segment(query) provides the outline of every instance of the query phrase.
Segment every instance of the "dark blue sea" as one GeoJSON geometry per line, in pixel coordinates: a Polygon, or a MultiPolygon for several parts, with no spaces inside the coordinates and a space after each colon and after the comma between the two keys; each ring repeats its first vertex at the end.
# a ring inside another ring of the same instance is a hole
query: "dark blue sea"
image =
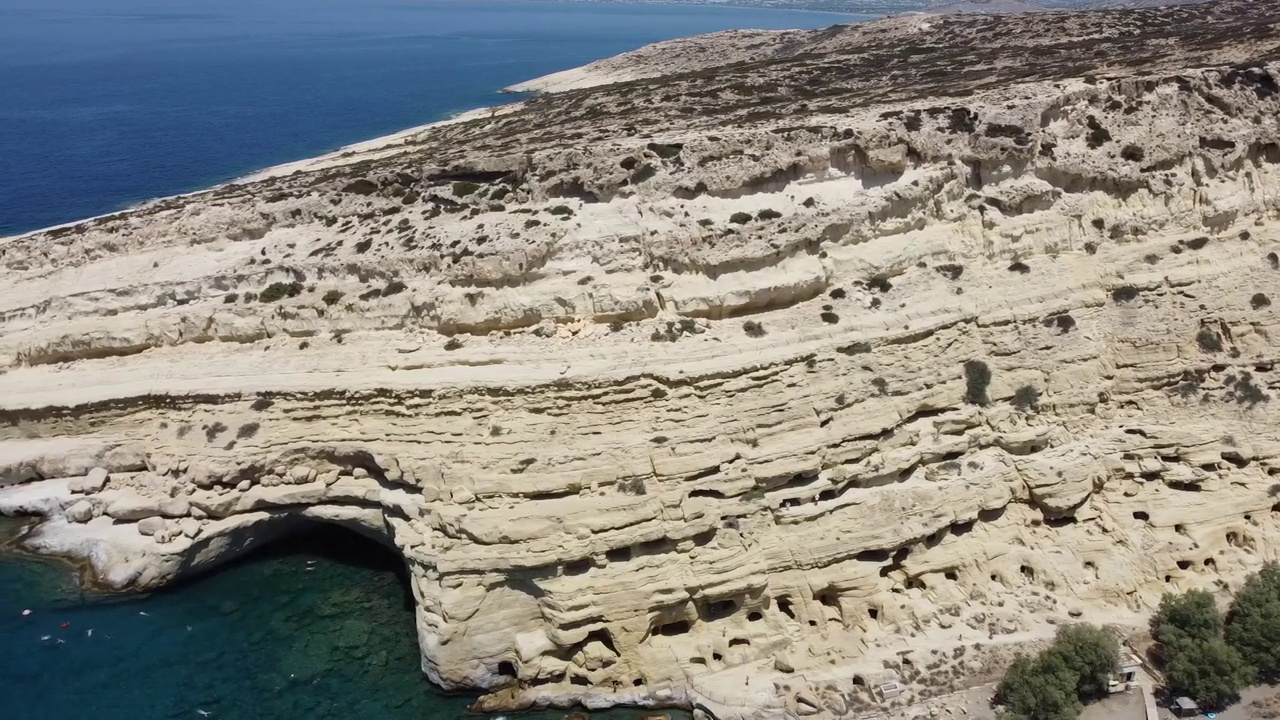
{"type": "Polygon", "coordinates": [[[731,28],[812,28],[861,19],[855,16],[773,10],[646,4],[603,4],[509,0],[0,0],[0,237],[113,211],[146,199],[198,189],[275,164],[317,155],[348,144],[511,99],[496,93],[502,87],[665,39],[731,28]]]}

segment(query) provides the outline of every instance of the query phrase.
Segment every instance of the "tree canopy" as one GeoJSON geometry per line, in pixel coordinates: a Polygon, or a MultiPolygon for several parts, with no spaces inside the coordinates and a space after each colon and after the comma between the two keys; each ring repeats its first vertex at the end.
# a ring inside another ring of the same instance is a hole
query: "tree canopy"
{"type": "Polygon", "coordinates": [[[1224,621],[1213,597],[1208,591],[1195,590],[1177,594],[1165,594],[1151,623],[1152,635],[1167,650],[1184,642],[1193,640],[1208,641],[1222,638],[1224,621]]]}
{"type": "Polygon", "coordinates": [[[1177,650],[1172,653],[1165,666],[1165,676],[1168,689],[1175,695],[1184,695],[1193,699],[1203,708],[1221,708],[1238,698],[1240,691],[1252,682],[1256,672],[1242,659],[1240,653],[1220,639],[1207,640],[1195,639],[1187,641],[1177,650]]]}
{"type": "Polygon", "coordinates": [[[1227,644],[1223,639],[1224,621],[1212,595],[1205,591],[1190,591],[1165,595],[1152,622],[1152,634],[1159,643],[1164,662],[1166,686],[1173,695],[1186,695],[1205,708],[1220,708],[1233,700],[1253,679],[1255,672],[1236,649],[1227,644]]]}
{"type": "Polygon", "coordinates": [[[1082,710],[1081,701],[1096,699],[1106,695],[1111,675],[1118,665],[1119,645],[1115,637],[1107,630],[1086,624],[1071,624],[1058,629],[1053,645],[1035,657],[1019,656],[1007,671],[998,688],[998,693],[1010,716],[1022,720],[1073,720],[1082,710]]]}
{"type": "Polygon", "coordinates": [[[1267,680],[1273,680],[1280,676],[1280,566],[1269,562],[1257,573],[1249,577],[1244,585],[1237,593],[1229,611],[1226,632],[1226,641],[1267,680]]]}
{"type": "Polygon", "coordinates": [[[1017,657],[1006,673],[999,686],[998,693],[1010,716],[1019,720],[1074,720],[1080,713],[1082,706],[1076,694],[1077,677],[1060,655],[1046,651],[1034,659],[1026,656],[1017,657]]]}

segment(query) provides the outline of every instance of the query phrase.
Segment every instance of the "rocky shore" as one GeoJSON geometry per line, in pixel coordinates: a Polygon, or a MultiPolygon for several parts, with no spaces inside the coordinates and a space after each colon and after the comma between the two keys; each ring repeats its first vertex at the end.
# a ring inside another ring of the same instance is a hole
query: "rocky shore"
{"type": "Polygon", "coordinates": [[[349,526],[396,548],[409,567],[424,672],[443,687],[487,689],[482,709],[621,705],[697,707],[720,718],[838,716],[890,709],[995,677],[1012,651],[1077,618],[1137,629],[1166,589],[1228,589],[1280,548],[1277,340],[1280,320],[1280,2],[1223,0],[1202,5],[1033,15],[908,17],[812,32],[708,35],[585,69],[535,99],[100,219],[0,241],[0,513],[43,517],[26,547],[86,561],[104,586],[148,590],[210,568],[313,520],[349,526]],[[874,688],[889,681],[906,691],[885,703],[874,688]]]}

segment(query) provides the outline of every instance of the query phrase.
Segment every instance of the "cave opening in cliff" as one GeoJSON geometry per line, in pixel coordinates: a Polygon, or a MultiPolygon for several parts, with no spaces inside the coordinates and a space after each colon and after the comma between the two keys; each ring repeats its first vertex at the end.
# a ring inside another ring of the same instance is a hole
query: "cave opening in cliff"
{"type": "MultiPolygon", "coordinates": [[[[221,573],[240,566],[263,562],[290,560],[299,560],[304,564],[303,572],[332,564],[369,572],[394,576],[396,585],[400,588],[403,608],[412,612],[415,602],[412,594],[408,569],[403,557],[389,541],[379,540],[339,524],[317,520],[288,518],[280,521],[287,524],[286,529],[225,566],[214,570],[213,574],[221,573]]],[[[190,582],[199,582],[199,576],[176,583],[165,591],[180,590],[190,582]]]]}

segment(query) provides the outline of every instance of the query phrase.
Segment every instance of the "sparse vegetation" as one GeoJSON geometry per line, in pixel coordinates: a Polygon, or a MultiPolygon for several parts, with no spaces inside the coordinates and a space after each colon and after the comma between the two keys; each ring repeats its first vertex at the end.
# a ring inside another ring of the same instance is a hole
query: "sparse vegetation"
{"type": "Polygon", "coordinates": [[[326,292],[322,297],[322,302],[327,306],[332,306],[340,302],[344,296],[344,292],[334,289],[326,292]]]}
{"type": "Polygon", "coordinates": [[[294,298],[301,294],[304,288],[303,284],[299,282],[275,282],[263,290],[259,296],[259,300],[264,303],[273,303],[286,298],[294,298]]]}
{"type": "Polygon", "coordinates": [[[662,399],[668,397],[669,392],[665,389],[660,387],[656,387],[651,390],[651,397],[657,399],[662,399]]]}
{"type": "Polygon", "coordinates": [[[829,311],[820,312],[820,319],[827,324],[837,324],[839,321],[839,317],[836,313],[829,311]]]}
{"type": "Polygon", "coordinates": [[[747,321],[743,323],[743,330],[748,337],[755,338],[760,338],[766,336],[767,332],[763,326],[758,321],[747,321]]]}
{"type": "Polygon", "coordinates": [[[258,397],[251,405],[251,409],[258,412],[264,411],[270,408],[274,405],[273,401],[264,397],[258,397]]]}
{"type": "Polygon", "coordinates": [[[1047,328],[1056,327],[1060,335],[1070,333],[1076,326],[1076,321],[1071,315],[1065,313],[1045,318],[1042,322],[1043,326],[1047,328]]]}
{"type": "Polygon", "coordinates": [[[882,377],[876,377],[871,380],[871,384],[879,396],[884,396],[888,394],[888,382],[882,377]]]}
{"type": "Polygon", "coordinates": [[[757,213],[756,218],[758,220],[765,221],[778,219],[782,217],[782,213],[779,212],[772,209],[766,208],[757,213]]]}
{"type": "Polygon", "coordinates": [[[1011,272],[1016,272],[1020,274],[1028,274],[1031,272],[1031,268],[1025,263],[1020,261],[1016,261],[1007,268],[1011,272]]]}
{"type": "Polygon", "coordinates": [[[1224,348],[1221,337],[1219,334],[1208,327],[1201,327],[1196,336],[1196,341],[1201,351],[1207,354],[1212,354],[1221,353],[1224,348]]]}
{"type": "Polygon", "coordinates": [[[223,300],[224,304],[232,304],[238,301],[239,297],[238,293],[232,292],[225,295],[223,300]]]}
{"type": "Polygon", "coordinates": [[[572,209],[565,205],[558,205],[547,210],[552,216],[568,217],[572,216],[574,213],[572,209]]]}
{"type": "Polygon", "coordinates": [[[1112,137],[1109,131],[1099,123],[1096,117],[1089,115],[1086,120],[1086,123],[1089,131],[1086,138],[1088,147],[1092,149],[1096,149],[1111,141],[1112,137]]]}
{"type": "Polygon", "coordinates": [[[844,300],[847,296],[847,291],[842,288],[834,288],[829,293],[829,297],[833,300],[844,300]]]}
{"type": "Polygon", "coordinates": [[[207,442],[213,442],[221,433],[225,432],[228,428],[223,422],[216,422],[210,425],[204,426],[204,431],[207,442]]]}
{"type": "Polygon", "coordinates": [[[1268,297],[1268,296],[1262,293],[1256,293],[1251,297],[1250,304],[1253,310],[1259,310],[1270,306],[1271,302],[1268,297]]]}
{"type": "Polygon", "coordinates": [[[1039,411],[1040,391],[1031,385],[1023,385],[1016,390],[1010,402],[1018,411],[1027,414],[1039,411]]]}
{"type": "Polygon", "coordinates": [[[393,280],[386,285],[381,291],[381,297],[387,297],[392,296],[400,293],[407,289],[407,285],[403,282],[398,280],[393,280]]]}
{"type": "Polygon", "coordinates": [[[260,428],[260,424],[256,422],[251,422],[240,426],[237,431],[236,436],[237,440],[252,438],[257,434],[260,428]]]}
{"type": "Polygon", "coordinates": [[[449,351],[454,351],[462,348],[464,344],[463,344],[462,340],[456,337],[452,337],[444,344],[444,350],[449,351]]]}
{"type": "Polygon", "coordinates": [[[969,360],[964,363],[964,373],[966,381],[966,391],[964,397],[965,402],[976,405],[983,406],[989,405],[988,389],[992,376],[990,369],[985,362],[977,360],[969,360]]]}
{"type": "Polygon", "coordinates": [[[1269,402],[1270,398],[1253,380],[1252,373],[1243,372],[1237,377],[1227,376],[1226,382],[1230,389],[1224,399],[1234,401],[1251,409],[1262,403],[1269,402]]]}
{"type": "Polygon", "coordinates": [[[736,212],[729,217],[729,222],[733,224],[744,225],[751,221],[752,217],[749,213],[743,212],[736,212]]]}
{"type": "Polygon", "coordinates": [[[542,225],[541,221],[535,218],[528,218],[524,223],[524,229],[530,229],[542,225]]]}
{"type": "Polygon", "coordinates": [[[637,477],[626,480],[622,480],[617,483],[617,487],[620,492],[627,495],[640,496],[647,494],[647,488],[643,478],[637,477]]]}

